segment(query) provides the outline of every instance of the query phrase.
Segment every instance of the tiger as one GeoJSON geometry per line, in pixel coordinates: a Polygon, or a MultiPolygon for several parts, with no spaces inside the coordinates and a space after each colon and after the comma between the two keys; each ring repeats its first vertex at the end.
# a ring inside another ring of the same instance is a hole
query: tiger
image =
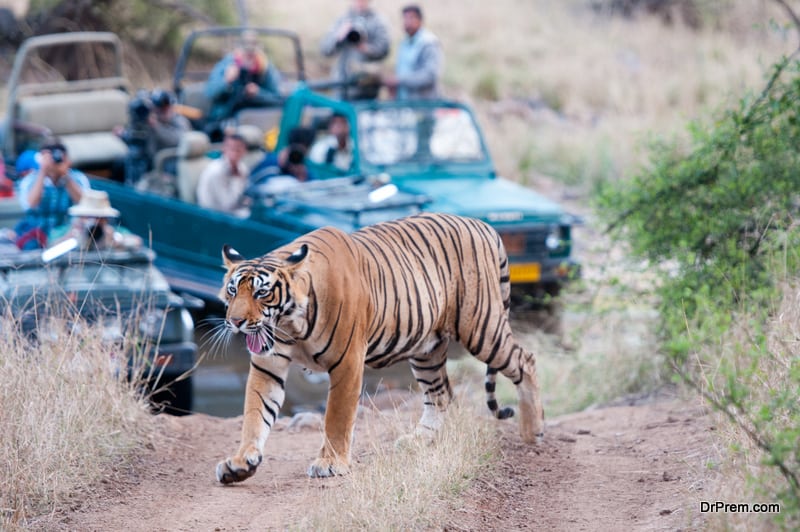
{"type": "Polygon", "coordinates": [[[495,397],[496,373],[502,373],[517,386],[520,415],[519,430],[524,441],[534,443],[543,437],[544,417],[537,376],[535,356],[516,341],[509,325],[510,290],[509,261],[500,237],[492,227],[477,219],[446,214],[424,213],[364,227],[350,234],[333,227],[322,227],[256,259],[246,259],[228,244],[221,249],[225,272],[219,296],[226,305],[223,333],[227,338],[242,332],[250,357],[240,445],[236,453],[216,465],[216,479],[224,485],[251,478],[262,461],[264,446],[284,401],[287,376],[290,363],[329,374],[329,390],[324,416],[324,434],[322,448],[307,470],[308,477],[327,477],[350,472],[351,445],[365,366],[382,368],[407,359],[424,396],[422,414],[411,437],[436,433],[443,424],[445,412],[453,394],[446,367],[449,341],[458,341],[476,358],[487,364],[485,387],[489,411],[499,420],[513,416],[513,408],[500,408],[495,397]]]}

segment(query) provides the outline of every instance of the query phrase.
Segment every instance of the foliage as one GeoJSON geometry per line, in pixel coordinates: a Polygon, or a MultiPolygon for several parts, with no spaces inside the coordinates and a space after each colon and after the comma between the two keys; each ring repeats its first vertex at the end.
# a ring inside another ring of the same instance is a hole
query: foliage
{"type": "Polygon", "coordinates": [[[797,351],[790,355],[778,353],[767,341],[770,321],[774,315],[780,289],[778,281],[798,274],[800,234],[797,223],[800,185],[798,146],[800,142],[800,64],[788,58],[775,65],[763,93],[744,97],[735,109],[725,111],[713,124],[692,123],[689,149],[668,141],[653,143],[651,167],[629,182],[606,186],[601,195],[600,208],[611,221],[610,232],[628,239],[634,252],[660,267],[663,279],[658,288],[665,351],[679,375],[698,389],[745,433],[765,455],[765,463],[780,470],[784,485],[773,494],[783,502],[781,518],[789,520],[800,517],[800,487],[797,480],[800,461],[800,373],[796,369],[797,351]],[[733,324],[747,324],[746,334],[731,345],[722,340],[730,335],[733,324]],[[795,369],[781,373],[778,386],[763,394],[764,383],[788,364],[795,369]]]}
{"type": "Polygon", "coordinates": [[[38,34],[60,31],[73,31],[77,28],[84,30],[107,30],[117,33],[123,40],[131,41],[139,48],[152,50],[176,50],[183,39],[182,31],[195,23],[229,25],[237,23],[233,16],[236,12],[233,0],[218,2],[210,0],[133,0],[34,0],[31,4],[27,23],[38,34]]]}

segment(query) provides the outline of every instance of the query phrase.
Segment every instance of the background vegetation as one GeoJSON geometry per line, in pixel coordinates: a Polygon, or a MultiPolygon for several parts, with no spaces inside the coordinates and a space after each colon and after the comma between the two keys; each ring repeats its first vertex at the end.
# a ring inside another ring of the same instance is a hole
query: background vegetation
{"type": "Polygon", "coordinates": [[[775,64],[762,92],[747,91],[737,106],[713,113],[714,120],[692,121],[687,144],[664,140],[651,144],[651,164],[631,179],[606,186],[599,202],[612,230],[631,243],[631,252],[646,259],[661,276],[655,291],[659,298],[661,344],[675,373],[699,392],[735,426],[737,448],[745,446],[769,468],[756,476],[763,497],[783,503],[777,520],[789,530],[800,526],[800,363],[796,343],[796,330],[787,336],[786,318],[797,313],[795,296],[800,236],[797,223],[800,177],[798,170],[800,79],[797,62],[790,57],[775,64]]]}

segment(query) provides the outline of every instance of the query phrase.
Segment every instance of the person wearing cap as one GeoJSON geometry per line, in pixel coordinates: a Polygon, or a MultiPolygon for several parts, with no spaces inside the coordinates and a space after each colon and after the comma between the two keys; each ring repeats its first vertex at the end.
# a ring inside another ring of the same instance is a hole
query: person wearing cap
{"type": "Polygon", "coordinates": [[[68,213],[71,218],[71,222],[53,229],[48,236],[48,247],[71,238],[77,239],[80,249],[85,250],[126,249],[139,248],[142,244],[142,239],[123,227],[116,227],[111,222],[119,217],[119,211],[111,206],[107,192],[87,188],[79,202],[68,209],[68,213]]]}
{"type": "Polygon", "coordinates": [[[334,113],[330,118],[328,124],[328,134],[314,142],[310,149],[308,159],[314,163],[328,165],[343,173],[347,173],[350,169],[353,157],[352,142],[350,136],[350,127],[347,117],[340,113],[334,113]]]}
{"type": "MultiPolygon", "coordinates": [[[[320,50],[323,56],[328,57],[338,56],[331,73],[334,80],[357,82],[360,75],[364,80],[371,73],[378,73],[371,67],[376,66],[389,55],[390,47],[389,33],[384,19],[371,8],[371,0],[352,0],[352,6],[335,21],[321,41],[320,50]]],[[[369,92],[357,86],[343,86],[338,92],[338,96],[343,99],[359,99],[368,98],[369,92]]]]}
{"type": "Polygon", "coordinates": [[[255,32],[248,30],[243,32],[240,45],[215,65],[207,81],[205,89],[206,96],[212,101],[208,117],[210,133],[220,130],[220,122],[233,117],[239,109],[250,107],[263,107],[281,104],[282,97],[280,91],[280,75],[261,48],[255,32]]]}
{"type": "Polygon", "coordinates": [[[18,199],[25,214],[15,228],[17,236],[17,244],[20,249],[35,249],[44,247],[49,231],[65,222],[68,209],[79,202],[85,190],[90,188],[88,178],[81,172],[70,167],[70,159],[66,148],[61,142],[54,142],[43,146],[38,155],[39,168],[25,176],[19,184],[18,199]]]}
{"type": "Polygon", "coordinates": [[[175,100],[174,96],[169,90],[155,89],[151,94],[153,109],[148,118],[148,122],[153,134],[152,139],[151,156],[155,156],[157,152],[163,149],[177,147],[183,134],[191,129],[191,124],[187,118],[175,112],[174,106],[175,100]]]}

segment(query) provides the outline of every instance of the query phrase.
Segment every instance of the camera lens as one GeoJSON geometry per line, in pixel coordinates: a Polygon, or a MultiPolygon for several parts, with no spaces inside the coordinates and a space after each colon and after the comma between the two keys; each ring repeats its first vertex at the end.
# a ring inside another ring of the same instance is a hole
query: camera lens
{"type": "Polygon", "coordinates": [[[351,43],[356,44],[360,42],[362,37],[361,32],[355,29],[351,29],[347,34],[346,36],[346,40],[351,43]]]}
{"type": "Polygon", "coordinates": [[[60,149],[54,149],[51,151],[51,155],[54,162],[58,164],[62,163],[64,160],[64,152],[60,149]]]}
{"type": "Polygon", "coordinates": [[[289,151],[288,158],[289,163],[295,165],[303,163],[305,155],[305,150],[302,146],[296,145],[298,146],[291,146],[289,151]]]}

